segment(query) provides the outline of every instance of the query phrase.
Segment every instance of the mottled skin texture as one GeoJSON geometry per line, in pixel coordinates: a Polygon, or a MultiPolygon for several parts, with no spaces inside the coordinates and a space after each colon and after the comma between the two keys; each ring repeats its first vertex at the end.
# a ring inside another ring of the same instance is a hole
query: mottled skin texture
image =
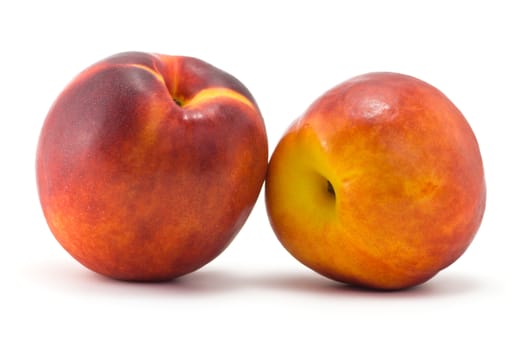
{"type": "Polygon", "coordinates": [[[271,158],[266,185],[266,200],[269,217],[277,236],[287,250],[300,261],[314,270],[335,280],[380,289],[400,289],[422,283],[453,262],[465,251],[480,226],[485,206],[485,183],[481,156],[474,134],[460,111],[437,89],[415,78],[393,73],[374,73],[357,77],[343,83],[324,94],[286,132],[271,158]]]}
{"type": "Polygon", "coordinates": [[[225,249],[245,222],[259,194],[266,172],[268,152],[264,123],[254,99],[245,87],[234,77],[198,59],[130,52],[113,56],[101,61],[82,72],[68,85],[49,111],[39,139],[36,164],[38,188],[42,207],[51,231],[63,247],[82,264],[99,273],[118,279],[148,281],[167,280],[194,271],[210,261],[225,249]]]}

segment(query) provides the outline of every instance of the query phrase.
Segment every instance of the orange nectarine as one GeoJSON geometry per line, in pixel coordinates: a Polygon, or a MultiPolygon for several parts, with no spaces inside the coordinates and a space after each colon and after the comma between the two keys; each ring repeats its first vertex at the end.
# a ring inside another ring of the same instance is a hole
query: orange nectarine
{"type": "Polygon", "coordinates": [[[372,73],[353,78],[331,89],[311,105],[304,115],[295,121],[280,141],[271,158],[266,183],[266,202],[271,224],[279,240],[290,253],[305,265],[326,276],[339,281],[380,289],[399,289],[422,283],[453,262],[463,253],[472,240],[481,222],[485,206],[485,183],[481,155],[475,136],[463,115],[447,97],[434,87],[416,78],[394,73],[372,73]]]}

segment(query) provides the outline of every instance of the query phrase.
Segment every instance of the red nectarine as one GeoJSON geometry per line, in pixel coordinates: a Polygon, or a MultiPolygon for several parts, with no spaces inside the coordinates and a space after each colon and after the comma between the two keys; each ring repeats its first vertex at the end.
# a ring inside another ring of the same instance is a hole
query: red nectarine
{"type": "Polygon", "coordinates": [[[254,98],[241,82],[229,74],[196,58],[130,52],[109,57],[86,69],[69,84],[54,103],[44,123],[38,145],[36,165],[38,189],[41,203],[48,224],[55,237],[70,254],[89,269],[117,279],[151,281],[171,279],[198,269],[213,259],[229,244],[246,220],[259,194],[266,173],[268,149],[264,123],[254,98]]]}

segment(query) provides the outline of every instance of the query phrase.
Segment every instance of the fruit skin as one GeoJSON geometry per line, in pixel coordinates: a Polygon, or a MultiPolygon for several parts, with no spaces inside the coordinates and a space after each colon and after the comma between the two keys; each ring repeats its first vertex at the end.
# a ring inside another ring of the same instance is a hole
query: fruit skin
{"type": "Polygon", "coordinates": [[[134,52],[127,52],[106,58],[83,71],[65,88],[50,109],[42,128],[37,150],[36,173],[39,196],[45,217],[54,236],[71,255],[88,268],[101,274],[121,280],[152,281],[168,280],[198,269],[213,259],[225,249],[243,225],[255,203],[265,178],[268,156],[267,138],[263,119],[252,95],[236,78],[196,58],[134,52]]]}
{"type": "Polygon", "coordinates": [[[472,240],[480,225],[485,207],[486,191],[482,161],[477,141],[465,118],[447,97],[431,85],[412,77],[395,73],[370,73],[349,80],[331,89],[313,103],[301,118],[294,122],[279,142],[270,160],[266,183],[266,205],[271,224],[280,242],[296,259],[317,272],[335,280],[369,288],[391,290],[406,288],[425,282],[460,257],[472,240]]]}

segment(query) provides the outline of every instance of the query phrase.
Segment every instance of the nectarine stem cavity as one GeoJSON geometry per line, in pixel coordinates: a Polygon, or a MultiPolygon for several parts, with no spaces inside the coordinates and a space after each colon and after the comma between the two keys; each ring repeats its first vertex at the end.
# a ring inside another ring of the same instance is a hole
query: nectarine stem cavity
{"type": "Polygon", "coordinates": [[[327,184],[327,191],[335,200],[336,193],[335,195],[335,191],[332,184],[329,180],[326,180],[327,184]]]}

